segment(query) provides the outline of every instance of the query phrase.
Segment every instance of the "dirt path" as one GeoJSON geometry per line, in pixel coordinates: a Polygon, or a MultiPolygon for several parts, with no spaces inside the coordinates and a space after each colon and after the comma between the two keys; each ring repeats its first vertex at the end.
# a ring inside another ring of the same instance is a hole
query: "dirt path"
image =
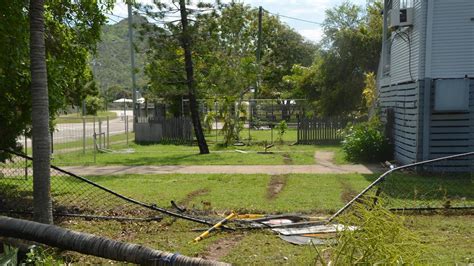
{"type": "Polygon", "coordinates": [[[237,246],[244,237],[244,235],[232,235],[230,234],[216,241],[208,247],[206,251],[200,256],[205,259],[220,261],[219,260],[227,255],[231,252],[233,248],[237,246]]]}
{"type": "Polygon", "coordinates": [[[346,203],[353,199],[358,193],[358,192],[354,190],[352,186],[347,182],[345,180],[341,180],[340,183],[340,184],[342,188],[341,198],[342,202],[346,203]]]}
{"type": "Polygon", "coordinates": [[[270,175],[289,174],[343,174],[352,173],[371,174],[375,172],[380,172],[380,169],[362,165],[340,165],[332,167],[316,164],[318,165],[184,165],[152,166],[115,166],[111,165],[107,166],[66,166],[61,168],[79,175],[102,175],[145,174],[266,174],[270,175]]]}
{"type": "Polygon", "coordinates": [[[286,184],[287,178],[287,176],[285,175],[273,175],[271,178],[269,183],[267,187],[267,199],[271,199],[269,200],[276,198],[277,196],[282,190],[286,184]]]}
{"type": "Polygon", "coordinates": [[[66,166],[61,168],[79,175],[112,175],[135,174],[263,174],[274,175],[297,174],[344,174],[351,173],[370,174],[383,172],[380,166],[374,165],[363,165],[359,164],[343,165],[336,165],[331,161],[335,153],[326,151],[317,151],[315,154],[316,163],[312,165],[184,165],[144,166],[127,166],[119,165],[97,166],[66,166]]]}
{"type": "Polygon", "coordinates": [[[181,205],[187,205],[195,198],[199,196],[208,194],[210,191],[210,190],[206,188],[202,188],[202,189],[195,190],[187,194],[185,198],[178,202],[180,206],[181,205]]]}

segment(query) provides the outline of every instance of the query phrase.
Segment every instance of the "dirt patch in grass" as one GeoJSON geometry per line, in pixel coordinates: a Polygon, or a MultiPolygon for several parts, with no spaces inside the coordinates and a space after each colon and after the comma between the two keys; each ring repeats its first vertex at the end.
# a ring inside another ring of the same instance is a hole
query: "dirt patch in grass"
{"type": "Polygon", "coordinates": [[[284,153],[282,156],[283,156],[283,161],[285,165],[292,165],[293,163],[293,161],[291,157],[288,153],[284,153]]]}
{"type": "Polygon", "coordinates": [[[206,249],[201,256],[202,258],[210,260],[214,260],[218,261],[230,253],[234,247],[236,247],[244,237],[244,235],[230,235],[230,234],[216,241],[212,244],[206,249]]]}
{"type": "Polygon", "coordinates": [[[282,191],[285,185],[286,185],[287,177],[286,175],[273,175],[267,187],[267,199],[271,199],[269,200],[276,198],[278,194],[282,191]]]}
{"type": "Polygon", "coordinates": [[[211,191],[207,188],[203,188],[201,189],[195,190],[187,194],[186,197],[178,202],[179,205],[186,205],[190,203],[193,199],[199,196],[205,195],[209,193],[211,191]]]}
{"type": "Polygon", "coordinates": [[[342,189],[341,196],[341,200],[345,203],[349,202],[351,200],[356,196],[357,196],[358,192],[354,190],[352,186],[346,181],[344,180],[340,180],[340,182],[342,189]]]}

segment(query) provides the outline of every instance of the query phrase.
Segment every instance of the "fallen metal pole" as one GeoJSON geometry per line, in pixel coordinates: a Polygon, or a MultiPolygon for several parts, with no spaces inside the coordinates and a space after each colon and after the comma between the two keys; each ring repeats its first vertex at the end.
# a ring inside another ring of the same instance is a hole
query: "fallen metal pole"
{"type": "Polygon", "coordinates": [[[229,265],[220,262],[184,256],[177,253],[171,253],[153,249],[144,246],[122,242],[107,238],[85,233],[78,232],[56,226],[18,219],[0,216],[0,236],[33,241],[61,249],[75,251],[84,254],[96,256],[118,261],[123,261],[143,265],[229,265]]]}
{"type": "Polygon", "coordinates": [[[472,155],[474,155],[474,151],[466,153],[437,158],[435,159],[427,160],[410,164],[405,165],[394,168],[387,171],[380,176],[360,193],[346,204],[345,206],[340,209],[327,220],[330,222],[338,216],[354,203],[354,202],[360,198],[365,194],[372,188],[384,180],[386,176],[390,174],[395,171],[422,165],[436,162],[451,159],[465,157],[472,155]]]}

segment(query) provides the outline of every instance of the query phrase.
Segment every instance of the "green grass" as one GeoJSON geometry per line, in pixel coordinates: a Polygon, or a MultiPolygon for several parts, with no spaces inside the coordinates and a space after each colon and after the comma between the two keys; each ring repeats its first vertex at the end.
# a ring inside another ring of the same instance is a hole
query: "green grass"
{"type": "Polygon", "coordinates": [[[186,200],[187,207],[194,207],[200,209],[211,208],[219,212],[233,210],[247,212],[270,213],[283,213],[297,210],[306,213],[332,213],[344,204],[341,194],[343,189],[340,182],[348,180],[349,184],[354,184],[354,189],[360,189],[369,184],[374,177],[373,175],[350,174],[346,175],[312,175],[306,174],[286,176],[286,185],[275,199],[267,199],[267,185],[270,181],[270,175],[219,175],[215,174],[199,175],[191,175],[181,174],[179,175],[136,175],[114,176],[103,176],[89,177],[93,180],[107,187],[131,197],[147,202],[153,202],[163,206],[170,206],[170,201],[183,202],[187,195],[195,191],[204,190],[208,192],[186,200]],[[202,202],[206,202],[210,204],[204,207],[202,202]]]}
{"type": "MultiPolygon", "coordinates": [[[[286,184],[281,192],[273,199],[268,198],[266,189],[271,177],[264,175],[139,175],[90,177],[105,186],[147,202],[152,202],[162,206],[170,207],[170,200],[174,200],[189,208],[219,213],[234,210],[244,213],[305,213],[315,215],[328,215],[344,205],[344,194],[349,187],[357,193],[373,180],[373,175],[346,174],[342,175],[290,175],[286,177],[286,184]],[[207,191],[192,197],[188,196],[199,190],[207,191]]],[[[189,243],[200,232],[192,232],[193,228],[203,228],[202,226],[183,221],[178,221],[170,225],[170,219],[166,218],[164,222],[140,223],[122,223],[110,221],[85,221],[63,222],[63,226],[78,230],[107,236],[115,239],[137,243],[159,249],[191,256],[206,256],[210,246],[224,242],[235,242],[225,255],[220,260],[239,265],[273,265],[277,264],[298,265],[312,264],[316,255],[314,249],[308,246],[296,246],[285,242],[269,231],[238,232],[230,233],[214,233],[208,238],[196,244],[189,243]]],[[[466,262],[467,258],[473,259],[474,220],[472,214],[455,216],[437,215],[405,215],[405,223],[411,230],[420,235],[423,243],[427,244],[430,252],[426,254],[425,263],[431,264],[436,263],[450,264],[454,262],[466,262]]],[[[101,263],[100,259],[89,257],[81,257],[82,261],[101,263]]]]}
{"type": "Polygon", "coordinates": [[[430,258],[427,258],[428,262],[435,263],[439,265],[454,265],[454,261],[462,264],[474,263],[474,215],[471,213],[466,215],[456,215],[452,216],[442,215],[409,215],[405,216],[405,223],[412,230],[420,235],[423,242],[428,244],[431,250],[430,258]]]}
{"type": "MultiPolygon", "coordinates": [[[[118,150],[129,148],[134,149],[134,153],[129,154],[117,153],[100,153],[96,154],[96,165],[282,165],[286,164],[303,165],[315,164],[314,154],[316,150],[330,150],[338,153],[339,147],[335,146],[289,145],[276,145],[267,151],[274,152],[271,154],[258,154],[264,151],[264,146],[257,144],[249,146],[235,147],[223,147],[215,145],[210,146],[210,154],[200,155],[197,146],[155,144],[145,145],[141,145],[130,142],[129,146],[125,146],[124,136],[116,135],[118,136],[111,136],[111,142],[117,141],[116,139],[122,140],[122,144],[114,144],[111,149],[118,150]],[[240,153],[235,150],[240,150],[248,153],[240,153]]],[[[82,141],[60,144],[58,149],[71,149],[71,147],[78,149],[67,153],[61,153],[55,154],[54,163],[58,165],[74,165],[86,163],[93,164],[94,160],[93,150],[90,150],[83,154],[82,149],[82,141]]],[[[129,136],[130,141],[133,135],[129,136]]]]}
{"type": "MultiPolygon", "coordinates": [[[[285,177],[286,185],[274,198],[268,198],[267,189],[271,177],[267,175],[233,175],[203,174],[201,175],[129,175],[88,177],[113,190],[143,201],[170,208],[170,201],[174,200],[180,204],[199,211],[206,210],[212,213],[222,213],[233,210],[243,213],[249,212],[273,214],[282,213],[306,213],[312,215],[329,215],[346,203],[345,193],[358,193],[374,179],[375,175],[348,174],[330,175],[289,175],[285,177]]],[[[147,223],[104,221],[88,221],[76,219],[66,219],[59,222],[64,227],[109,237],[119,240],[141,244],[161,250],[192,256],[207,256],[211,245],[220,245],[221,241],[234,242],[226,253],[219,259],[238,265],[273,265],[277,264],[298,265],[312,264],[316,255],[312,247],[288,244],[269,231],[235,232],[229,233],[217,232],[197,244],[189,242],[199,234],[192,229],[206,227],[181,220],[174,222],[168,217],[164,221],[147,223]]],[[[431,251],[427,254],[425,263],[451,264],[455,262],[465,262],[469,259],[473,260],[474,218],[471,214],[462,215],[405,215],[405,223],[410,229],[419,234],[431,251]]],[[[92,257],[74,255],[77,263],[107,263],[107,261],[92,257]]],[[[53,190],[53,196],[57,200],[67,200],[67,190],[53,190]]],[[[396,178],[415,179],[425,181],[423,178],[400,173],[396,178]]],[[[56,184],[53,176],[53,189],[56,184]]],[[[31,187],[31,178],[27,184],[31,187]]],[[[473,194],[466,193],[468,198],[473,194]]]]}
{"type": "MultiPolygon", "coordinates": [[[[110,221],[83,221],[79,220],[65,221],[60,225],[68,228],[109,237],[121,241],[133,242],[164,251],[175,252],[189,256],[206,256],[210,246],[226,241],[235,243],[220,260],[237,265],[313,265],[316,253],[312,246],[297,246],[283,241],[275,234],[268,231],[238,232],[231,233],[219,232],[215,233],[210,237],[196,244],[189,242],[200,233],[192,231],[197,225],[182,221],[177,221],[171,225],[165,225],[171,220],[166,218],[164,222],[140,223],[125,223],[110,221]]],[[[452,216],[436,215],[430,216],[408,215],[405,219],[407,226],[417,234],[421,236],[422,241],[429,247],[430,252],[425,256],[424,264],[433,265],[452,265],[456,262],[472,262],[474,258],[474,252],[471,248],[474,244],[474,216],[470,215],[462,216],[452,216]]],[[[77,262],[88,263],[106,263],[107,261],[99,258],[87,256],[76,256],[77,262]]]]}
{"type": "MultiPolygon", "coordinates": [[[[81,113],[71,113],[73,114],[62,115],[58,117],[54,120],[54,123],[58,124],[69,123],[81,123],[83,122],[81,113]]],[[[97,122],[97,117],[103,118],[105,119],[108,115],[109,119],[114,119],[118,116],[116,112],[103,111],[99,111],[96,116],[94,116],[88,115],[83,118],[85,118],[85,122],[93,122],[95,117],[97,122]]]]}

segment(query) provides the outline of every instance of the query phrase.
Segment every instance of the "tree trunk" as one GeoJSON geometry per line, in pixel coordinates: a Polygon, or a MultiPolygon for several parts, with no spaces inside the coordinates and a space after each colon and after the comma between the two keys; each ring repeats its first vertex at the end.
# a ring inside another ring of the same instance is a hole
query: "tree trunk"
{"type": "Polygon", "coordinates": [[[195,79],[194,81],[193,67],[191,47],[191,38],[189,33],[188,24],[186,5],[185,4],[186,0],[179,0],[180,9],[182,28],[181,45],[184,51],[185,61],[185,67],[187,79],[188,93],[190,106],[191,116],[195,133],[200,151],[200,154],[209,154],[209,150],[203,131],[199,114],[198,105],[196,98],[195,79]]]}
{"type": "Polygon", "coordinates": [[[38,242],[50,246],[66,250],[75,251],[84,254],[96,256],[118,261],[123,261],[143,265],[227,265],[229,264],[197,258],[193,258],[177,254],[170,253],[152,249],[139,245],[126,243],[90,234],[77,232],[52,225],[47,225],[29,221],[0,216],[0,236],[20,239],[38,242]]]}
{"type": "Polygon", "coordinates": [[[52,224],[53,220],[52,213],[52,206],[50,190],[50,143],[49,120],[49,107],[47,77],[45,50],[44,29],[44,0],[30,0],[30,58],[31,80],[32,114],[33,161],[33,200],[34,217],[36,221],[44,223],[52,224]]]}

